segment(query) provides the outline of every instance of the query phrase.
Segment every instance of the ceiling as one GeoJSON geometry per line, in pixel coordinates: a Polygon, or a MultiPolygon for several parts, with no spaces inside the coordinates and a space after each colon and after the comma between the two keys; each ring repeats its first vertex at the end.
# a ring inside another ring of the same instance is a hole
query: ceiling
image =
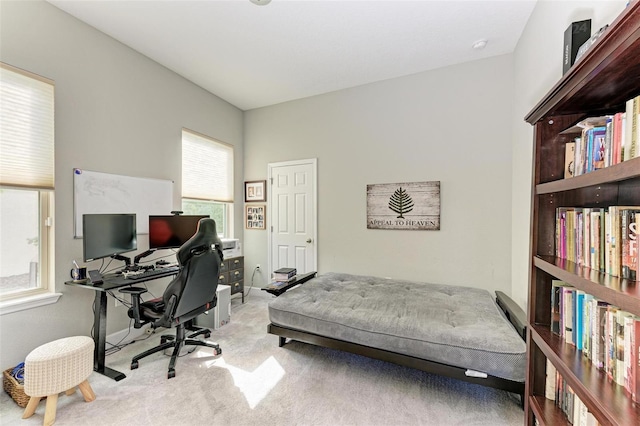
{"type": "Polygon", "coordinates": [[[247,110],[474,60],[509,53],[513,51],[535,5],[536,0],[450,0],[378,1],[368,0],[334,1],[273,0],[267,5],[256,5],[247,0],[135,0],[47,0],[52,4],[114,38],[241,109],[247,110]],[[472,45],[481,38],[489,41],[484,49],[473,49],[472,45]]]}

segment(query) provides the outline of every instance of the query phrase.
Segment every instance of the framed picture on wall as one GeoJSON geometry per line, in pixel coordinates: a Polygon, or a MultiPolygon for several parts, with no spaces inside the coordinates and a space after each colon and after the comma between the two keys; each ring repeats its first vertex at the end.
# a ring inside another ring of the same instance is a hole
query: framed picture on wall
{"type": "Polygon", "coordinates": [[[259,181],[245,181],[245,202],[253,202],[255,201],[262,202],[266,201],[266,180],[259,181]]]}
{"type": "Polygon", "coordinates": [[[266,229],[266,210],[265,205],[245,205],[245,225],[246,229],[255,229],[262,230],[266,229]]]}

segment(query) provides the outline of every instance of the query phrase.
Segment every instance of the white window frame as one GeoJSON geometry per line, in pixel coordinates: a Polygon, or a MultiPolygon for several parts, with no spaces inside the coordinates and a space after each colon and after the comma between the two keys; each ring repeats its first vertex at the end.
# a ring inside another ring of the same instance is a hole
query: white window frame
{"type": "MultiPolygon", "coordinates": [[[[233,221],[234,213],[234,202],[233,198],[234,192],[234,160],[235,150],[233,146],[189,129],[183,127],[182,132],[182,150],[184,150],[184,137],[186,132],[199,139],[205,140],[213,144],[230,149],[231,153],[230,165],[231,169],[229,176],[229,181],[230,187],[227,196],[223,199],[218,199],[214,196],[194,196],[191,194],[185,194],[184,183],[184,175],[185,171],[183,169],[183,184],[181,201],[201,201],[210,202],[223,205],[225,210],[225,225],[222,233],[218,228],[218,233],[228,238],[233,238],[234,232],[234,225],[233,221]]],[[[182,162],[182,167],[185,167],[184,162],[182,162]]]]}
{"type": "MultiPolygon", "coordinates": [[[[55,266],[53,214],[54,210],[54,191],[52,187],[47,189],[26,185],[22,187],[10,184],[0,185],[0,187],[8,189],[37,191],[38,195],[39,242],[38,247],[38,287],[4,294],[0,294],[0,315],[2,315],[49,304],[56,302],[62,294],[55,292],[55,266]]],[[[36,80],[54,85],[53,81],[29,72],[14,67],[0,62],[2,68],[36,80]]]]}

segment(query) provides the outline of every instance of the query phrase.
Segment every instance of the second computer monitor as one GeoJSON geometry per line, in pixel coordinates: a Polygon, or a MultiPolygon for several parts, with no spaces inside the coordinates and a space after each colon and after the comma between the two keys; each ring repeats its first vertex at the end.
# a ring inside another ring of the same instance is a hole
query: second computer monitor
{"type": "Polygon", "coordinates": [[[150,249],[156,249],[179,248],[194,235],[197,229],[197,225],[200,219],[210,217],[205,215],[168,215],[164,216],[158,215],[149,215],[149,245],[150,249]]]}

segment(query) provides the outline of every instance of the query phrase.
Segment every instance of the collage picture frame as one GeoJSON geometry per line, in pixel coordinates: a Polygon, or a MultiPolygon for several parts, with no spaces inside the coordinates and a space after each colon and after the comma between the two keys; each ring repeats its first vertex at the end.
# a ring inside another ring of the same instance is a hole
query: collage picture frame
{"type": "Polygon", "coordinates": [[[253,229],[262,230],[266,229],[266,205],[256,205],[252,204],[245,206],[245,229],[253,229]]]}

